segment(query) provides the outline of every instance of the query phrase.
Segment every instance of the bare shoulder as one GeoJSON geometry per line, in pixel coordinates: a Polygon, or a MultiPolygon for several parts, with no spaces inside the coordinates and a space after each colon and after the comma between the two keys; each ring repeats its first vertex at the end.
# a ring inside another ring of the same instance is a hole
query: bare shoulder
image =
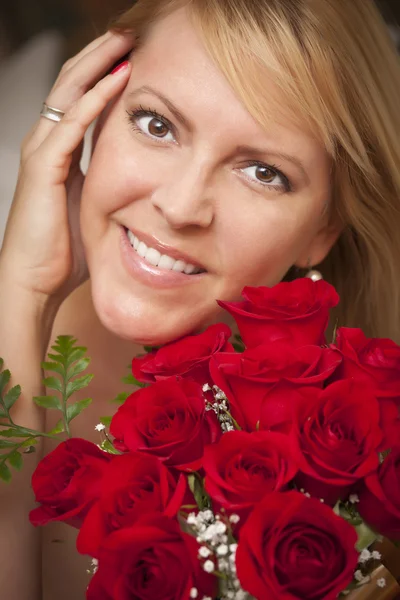
{"type": "MultiPolygon", "coordinates": [[[[88,282],[75,291],[61,306],[53,328],[51,345],[58,335],[71,335],[78,339],[79,344],[87,347],[91,362],[87,372],[93,373],[94,377],[89,387],[76,394],[76,400],[89,397],[93,398],[93,403],[81,416],[71,423],[72,436],[82,437],[97,443],[100,438],[94,428],[101,416],[112,415],[116,409],[109,401],[122,391],[129,391],[128,387],[121,383],[122,377],[128,373],[128,367],[134,355],[142,351],[142,348],[117,337],[103,327],[94,310],[88,282]]],[[[86,571],[90,564],[90,558],[79,556],[75,548],[76,532],[72,528],[60,523],[53,523],[43,528],[43,581],[44,591],[43,600],[57,600],[84,599],[86,587],[89,581],[89,576],[86,571]]],[[[47,430],[53,427],[59,418],[58,412],[47,411],[47,430]]],[[[47,444],[45,452],[51,451],[54,446],[47,444]]]]}

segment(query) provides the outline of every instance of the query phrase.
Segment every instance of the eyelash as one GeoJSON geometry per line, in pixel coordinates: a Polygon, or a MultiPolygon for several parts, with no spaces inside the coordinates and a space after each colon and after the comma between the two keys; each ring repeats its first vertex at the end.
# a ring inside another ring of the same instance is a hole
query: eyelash
{"type": "MultiPolygon", "coordinates": [[[[163,143],[161,138],[153,138],[151,135],[144,133],[142,129],[136,123],[137,119],[150,116],[158,120],[171,130],[175,138],[175,128],[168,118],[154,110],[150,108],[144,108],[141,104],[137,109],[127,110],[128,120],[133,130],[152,139],[157,139],[163,143]]],[[[292,192],[292,186],[288,178],[280,169],[276,164],[269,165],[259,161],[255,160],[250,162],[243,168],[256,167],[267,168],[274,174],[278,176],[282,179],[283,183],[282,185],[270,185],[263,183],[259,180],[246,177],[252,183],[256,183],[264,189],[281,190],[283,187],[286,193],[292,192]]]]}

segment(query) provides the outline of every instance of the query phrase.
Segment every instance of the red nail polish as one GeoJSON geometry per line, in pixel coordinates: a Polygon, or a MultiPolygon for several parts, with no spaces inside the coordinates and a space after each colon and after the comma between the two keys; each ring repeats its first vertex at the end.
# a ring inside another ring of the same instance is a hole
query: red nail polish
{"type": "Polygon", "coordinates": [[[115,67],[111,73],[111,74],[115,74],[120,71],[124,69],[128,66],[129,62],[127,60],[123,62],[116,67],[115,67]]]}

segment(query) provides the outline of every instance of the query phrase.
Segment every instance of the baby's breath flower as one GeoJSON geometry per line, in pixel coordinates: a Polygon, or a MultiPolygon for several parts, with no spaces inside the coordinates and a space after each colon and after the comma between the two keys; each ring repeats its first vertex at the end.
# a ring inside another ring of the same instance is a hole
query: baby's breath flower
{"type": "Polygon", "coordinates": [[[232,524],[236,524],[238,523],[240,519],[239,515],[235,514],[231,514],[229,518],[229,520],[232,524]]]}
{"type": "Polygon", "coordinates": [[[381,588],[384,588],[386,586],[386,582],[385,578],[379,578],[377,581],[377,586],[381,588]]]}
{"type": "Polygon", "coordinates": [[[211,552],[206,546],[201,546],[199,550],[199,554],[201,558],[207,558],[210,556],[211,552]]]}
{"type": "Polygon", "coordinates": [[[104,424],[100,423],[99,423],[95,426],[95,430],[100,432],[101,431],[105,430],[106,428],[104,424]]]}
{"type": "Polygon", "coordinates": [[[359,556],[359,558],[358,562],[360,563],[364,563],[371,559],[371,553],[367,548],[363,549],[359,556]]]}
{"type": "Polygon", "coordinates": [[[353,504],[359,503],[359,498],[357,494],[351,494],[349,497],[349,501],[352,505],[353,504]]]}
{"type": "Polygon", "coordinates": [[[381,553],[379,551],[375,550],[371,552],[371,558],[375,560],[380,560],[382,557],[381,553]]]}
{"type": "Polygon", "coordinates": [[[198,592],[197,588],[193,587],[190,591],[190,595],[189,593],[191,599],[196,599],[198,596],[198,592]]]}
{"type": "Polygon", "coordinates": [[[217,549],[217,555],[220,556],[225,556],[227,553],[228,555],[228,546],[225,544],[221,544],[217,549]]]}
{"type": "Polygon", "coordinates": [[[205,571],[208,573],[212,573],[214,570],[214,565],[213,561],[209,560],[208,560],[204,563],[203,567],[204,571],[205,571]]]}

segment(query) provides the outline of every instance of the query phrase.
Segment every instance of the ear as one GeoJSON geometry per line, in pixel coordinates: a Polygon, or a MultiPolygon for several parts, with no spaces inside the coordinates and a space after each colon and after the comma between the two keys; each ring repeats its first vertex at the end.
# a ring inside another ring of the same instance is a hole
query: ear
{"type": "Polygon", "coordinates": [[[339,237],[343,229],[343,223],[338,218],[331,218],[329,222],[324,225],[317,233],[311,242],[303,252],[294,265],[300,268],[305,269],[313,267],[319,264],[324,260],[339,237]]]}

